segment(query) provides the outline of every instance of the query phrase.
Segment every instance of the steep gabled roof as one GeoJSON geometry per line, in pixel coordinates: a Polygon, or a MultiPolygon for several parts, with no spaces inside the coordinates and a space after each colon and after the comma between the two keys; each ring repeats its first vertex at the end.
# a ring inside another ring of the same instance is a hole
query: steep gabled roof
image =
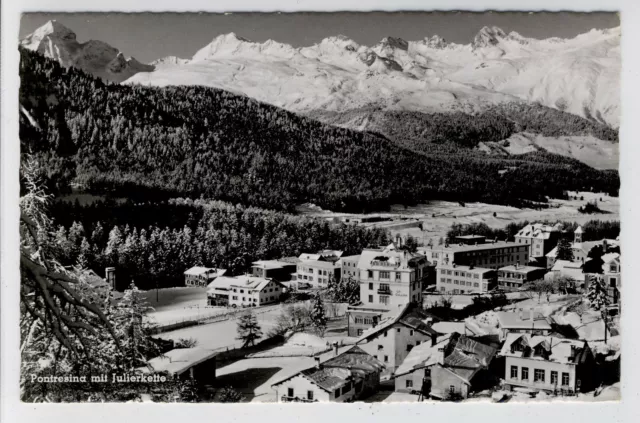
{"type": "Polygon", "coordinates": [[[357,344],[370,339],[374,337],[378,334],[388,329],[397,323],[401,324],[424,334],[434,336],[439,334],[425,320],[430,319],[434,322],[439,320],[434,316],[425,312],[417,306],[407,303],[402,308],[395,316],[388,317],[381,320],[378,325],[365,331],[356,342],[357,344]]]}
{"type": "Polygon", "coordinates": [[[525,358],[545,361],[544,357],[534,356],[524,357],[524,351],[511,351],[512,344],[521,338],[525,345],[532,349],[541,344],[549,353],[548,361],[552,361],[565,364],[574,364],[578,362],[581,355],[586,353],[589,348],[586,341],[567,339],[550,336],[531,335],[526,333],[509,333],[503,346],[498,355],[525,358]],[[576,353],[572,356],[572,348],[576,353]]]}

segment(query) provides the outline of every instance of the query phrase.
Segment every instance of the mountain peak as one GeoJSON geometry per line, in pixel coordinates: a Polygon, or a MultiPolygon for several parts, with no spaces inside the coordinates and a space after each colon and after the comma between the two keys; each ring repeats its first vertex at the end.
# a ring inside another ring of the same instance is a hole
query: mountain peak
{"type": "Polygon", "coordinates": [[[36,32],[41,32],[50,35],[56,35],[61,38],[76,39],[76,34],[71,30],[56,20],[51,20],[36,30],[36,32]]]}
{"type": "Polygon", "coordinates": [[[388,47],[395,48],[403,50],[408,50],[408,42],[402,38],[387,36],[381,40],[380,45],[384,47],[388,47]]]}
{"type": "Polygon", "coordinates": [[[506,33],[500,28],[496,26],[490,27],[484,26],[478,33],[474,38],[472,45],[475,48],[487,47],[497,45],[501,39],[506,38],[506,33]]]}

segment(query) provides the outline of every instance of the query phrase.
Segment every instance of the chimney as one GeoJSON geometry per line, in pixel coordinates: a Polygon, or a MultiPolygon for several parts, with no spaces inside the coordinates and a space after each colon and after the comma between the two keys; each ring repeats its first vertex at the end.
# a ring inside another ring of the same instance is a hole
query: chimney
{"type": "Polygon", "coordinates": [[[338,342],[334,342],[333,345],[334,357],[338,356],[338,342]]]}
{"type": "Polygon", "coordinates": [[[445,347],[443,346],[438,348],[436,356],[438,365],[439,364],[442,365],[444,364],[445,354],[445,347]]]}
{"type": "Polygon", "coordinates": [[[315,358],[315,365],[316,369],[320,369],[320,358],[321,357],[317,356],[313,358],[315,358]]]}

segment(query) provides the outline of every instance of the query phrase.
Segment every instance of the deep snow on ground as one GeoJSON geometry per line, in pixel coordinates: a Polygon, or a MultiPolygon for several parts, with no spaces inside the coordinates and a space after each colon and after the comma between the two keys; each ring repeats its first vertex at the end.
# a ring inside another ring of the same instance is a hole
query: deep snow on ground
{"type": "Polygon", "coordinates": [[[232,309],[224,307],[215,307],[207,306],[206,288],[200,287],[175,287],[156,290],[140,291],[147,302],[154,310],[148,314],[149,319],[159,325],[165,325],[188,320],[196,320],[207,317],[215,316],[229,312],[232,309]]]}
{"type": "MultiPolygon", "coordinates": [[[[538,210],[482,203],[466,203],[464,207],[457,202],[438,201],[407,207],[400,205],[392,205],[389,212],[374,213],[365,215],[359,214],[338,213],[325,210],[311,204],[305,204],[298,207],[297,212],[302,215],[323,218],[356,218],[377,216],[382,217],[389,217],[395,220],[406,219],[417,219],[424,222],[424,231],[418,228],[398,229],[391,229],[392,234],[411,235],[426,245],[431,240],[436,246],[440,237],[446,237],[447,232],[453,223],[463,224],[484,223],[493,228],[503,228],[508,224],[512,222],[548,220],[554,221],[559,220],[583,224],[590,220],[619,221],[619,197],[611,197],[602,193],[580,192],[570,192],[571,196],[579,199],[562,200],[556,199],[549,199],[550,208],[538,210]],[[582,214],[578,212],[578,208],[587,202],[597,200],[599,206],[607,214],[582,214]]],[[[369,223],[363,225],[368,226],[385,225],[383,222],[378,224],[369,223]]]]}

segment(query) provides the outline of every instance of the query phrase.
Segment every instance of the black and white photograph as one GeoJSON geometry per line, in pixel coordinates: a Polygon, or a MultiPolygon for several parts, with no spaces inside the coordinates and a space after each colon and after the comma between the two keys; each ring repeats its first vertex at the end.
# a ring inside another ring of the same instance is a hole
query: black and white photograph
{"type": "Polygon", "coordinates": [[[2,106],[19,109],[19,163],[19,281],[19,400],[25,403],[478,403],[621,402],[622,316],[623,302],[620,187],[622,28],[618,12],[484,11],[420,11],[117,13],[28,11],[21,15],[18,38],[2,45],[19,51],[19,103],[2,106]]]}

